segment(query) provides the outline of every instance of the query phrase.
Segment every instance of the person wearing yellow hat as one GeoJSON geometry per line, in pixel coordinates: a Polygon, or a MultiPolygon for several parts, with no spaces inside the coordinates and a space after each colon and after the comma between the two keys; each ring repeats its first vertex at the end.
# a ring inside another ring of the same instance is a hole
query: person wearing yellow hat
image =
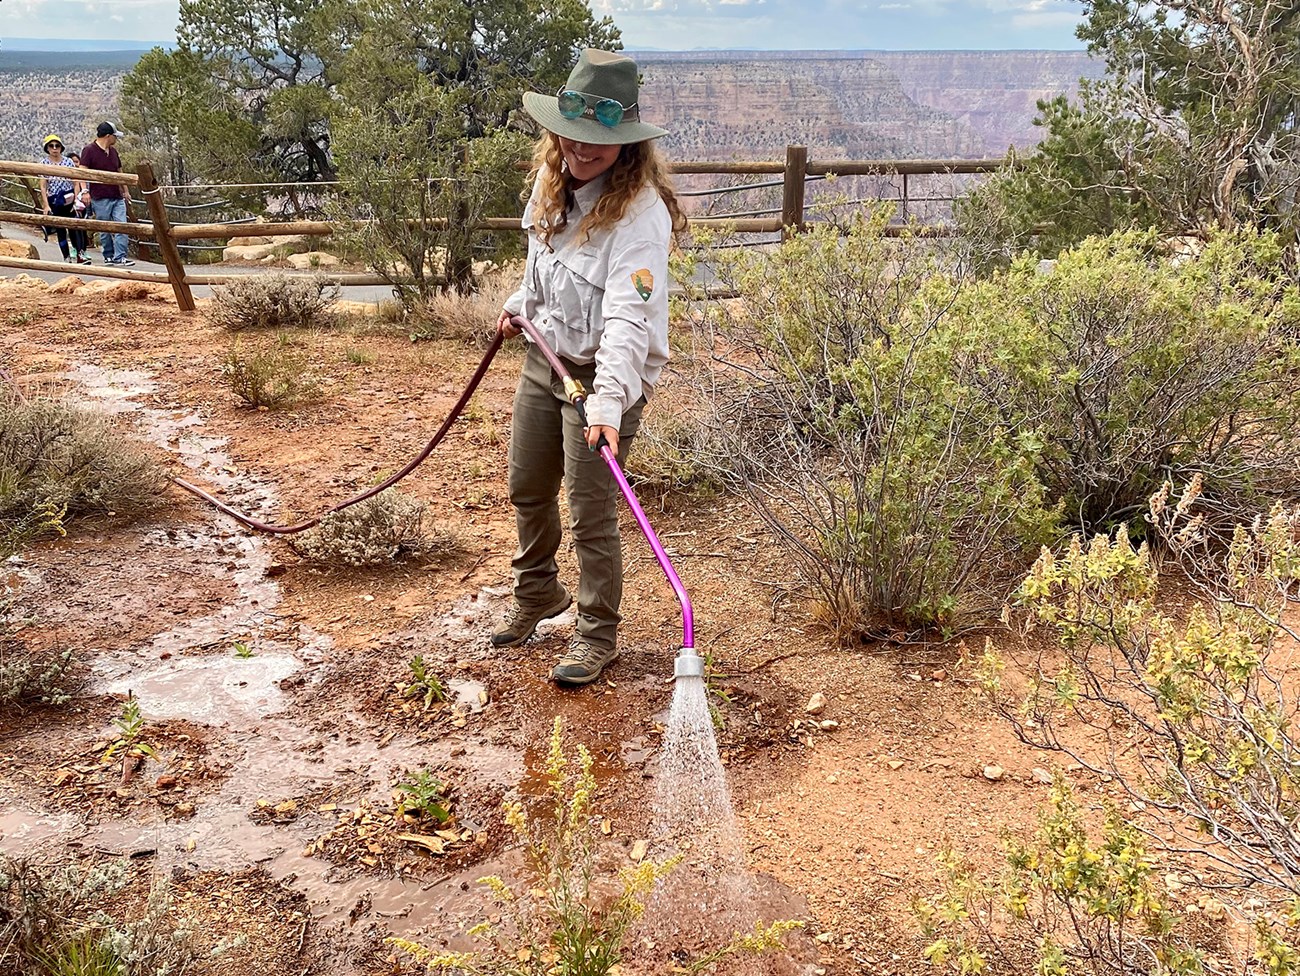
{"type": "MultiPolygon", "coordinates": [[[[42,176],[40,180],[44,212],[49,215],[61,217],[76,217],[76,212],[74,204],[86,188],[84,182],[74,179],[71,175],[67,178],[60,176],[42,176]]],[[[73,228],[70,233],[66,227],[45,228],[47,237],[51,230],[56,234],[59,247],[65,262],[86,265],[93,263],[85,254],[87,244],[85,231],[73,228]]],[[[64,146],[61,137],[56,134],[50,134],[44,139],[45,164],[75,169],[77,164],[64,156],[64,146]]]]}
{"type": "Polygon", "coordinates": [[[509,449],[509,497],[515,508],[519,547],[512,562],[515,603],[489,641],[496,648],[514,647],[528,641],[540,621],[558,615],[571,604],[570,594],[559,581],[556,557],[562,530],[557,495],[564,483],[579,574],[574,638],[550,674],[562,686],[592,683],[618,657],[617,632],[623,580],[616,483],[595,447],[603,435],[620,460],[626,455],[647,400],[668,358],[667,260],[673,235],[686,227],[666,166],[654,142],[667,131],[642,120],[637,63],[620,53],[586,49],[558,94],[524,93],[524,108],[543,130],[536,146],[523,225],[529,238],[527,265],[519,291],[506,300],[497,327],[507,336],[519,335],[510,318],[519,314],[532,322],[586,390],[586,429],[541,352],[530,346],[516,391],[509,449]]]}

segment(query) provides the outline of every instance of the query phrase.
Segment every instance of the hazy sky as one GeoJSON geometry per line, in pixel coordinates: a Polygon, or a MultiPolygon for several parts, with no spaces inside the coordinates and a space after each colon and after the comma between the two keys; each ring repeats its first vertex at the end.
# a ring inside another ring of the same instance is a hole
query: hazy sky
{"type": "MultiPolygon", "coordinates": [[[[625,46],[683,50],[702,48],[816,49],[983,49],[1028,48],[1064,49],[1080,47],[1072,32],[1081,12],[1078,0],[589,0],[597,14],[610,14],[623,32],[625,46]]],[[[175,0],[0,0],[0,40],[27,37],[82,39],[172,41],[178,8],[175,0]]]]}

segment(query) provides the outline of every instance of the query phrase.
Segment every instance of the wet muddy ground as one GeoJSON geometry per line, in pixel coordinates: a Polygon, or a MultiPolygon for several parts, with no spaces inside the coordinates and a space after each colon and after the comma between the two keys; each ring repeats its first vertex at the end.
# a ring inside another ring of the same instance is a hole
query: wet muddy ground
{"type": "MultiPolygon", "coordinates": [[[[30,648],[73,650],[84,687],[66,707],[0,715],[0,850],[59,859],[129,858],[142,886],[164,880],[208,933],[247,931],[249,945],[208,970],[242,973],[391,973],[398,964],[382,938],[396,933],[459,946],[464,929],[489,914],[478,877],[519,877],[521,860],[501,816],[502,801],[540,796],[547,736],[555,716],[595,755],[606,864],[630,867],[652,834],[652,807],[681,620],[676,601],[629,515],[623,523],[627,578],[620,660],[597,685],[560,692],[545,679],[571,632],[571,613],[549,623],[524,647],[496,653],[485,637],[508,602],[513,520],[503,487],[510,401],[520,354],[508,349],[443,447],[404,484],[461,543],[455,556],[378,571],[335,571],[306,564],[284,540],[253,534],[176,489],[148,521],[76,523],[66,538],[38,544],[2,568],[32,622],[21,636],[30,648]],[[438,826],[395,816],[394,783],[424,769],[448,785],[452,822],[438,826]],[[104,761],[129,695],[140,705],[151,755],[124,776],[121,760],[104,761]],[[417,653],[450,688],[449,701],[428,706],[402,693],[417,653]]],[[[980,857],[995,849],[1000,828],[1027,826],[1046,789],[1029,776],[1039,759],[1022,748],[947,675],[957,649],[938,645],[841,650],[814,625],[783,554],[734,498],[667,496],[643,500],[695,602],[698,642],[717,670],[719,736],[760,917],[799,919],[785,973],[908,973],[926,970],[908,901],[934,890],[935,855],[945,836],[980,857]],[[804,706],[817,691],[830,703],[813,721],[804,706]],[[993,761],[1009,773],[998,783],[979,775],[993,761]]],[[[286,521],[319,511],[402,464],[438,426],[481,352],[453,341],[413,344],[399,330],[362,320],[290,336],[326,391],[317,402],[269,413],[241,409],[218,370],[232,338],[152,294],[81,293],[12,281],[0,286],[0,350],[25,390],[57,390],[117,415],[124,434],[146,442],[168,469],[257,517],[286,521]]],[[[574,558],[564,550],[561,574],[574,581],[574,558]]]]}

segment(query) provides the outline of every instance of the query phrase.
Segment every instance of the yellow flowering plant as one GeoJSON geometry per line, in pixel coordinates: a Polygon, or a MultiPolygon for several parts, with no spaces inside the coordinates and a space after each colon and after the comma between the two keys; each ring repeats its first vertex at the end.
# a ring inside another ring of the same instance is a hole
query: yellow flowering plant
{"type": "MultiPolygon", "coordinates": [[[[504,820],[522,846],[527,872],[523,883],[513,884],[496,875],[479,879],[497,910],[490,921],[479,922],[464,933],[479,946],[473,951],[446,951],[398,938],[388,940],[430,974],[446,976],[615,976],[624,958],[629,931],[642,917],[655,884],[674,869],[681,858],[644,859],[633,866],[617,870],[615,879],[602,869],[599,818],[593,809],[596,787],[591,753],[580,744],[573,759],[565,755],[562,718],[554,719],[546,763],[546,808],[542,815],[531,815],[518,800],[503,804],[504,820]]],[[[707,973],[727,957],[773,951],[783,947],[782,935],[800,923],[783,921],[738,934],[726,944],[679,968],[680,973],[707,973]]]]}

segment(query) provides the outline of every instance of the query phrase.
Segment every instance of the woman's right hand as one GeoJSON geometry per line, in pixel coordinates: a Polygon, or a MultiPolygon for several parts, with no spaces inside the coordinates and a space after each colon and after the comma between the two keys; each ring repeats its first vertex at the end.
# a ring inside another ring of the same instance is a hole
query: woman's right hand
{"type": "Polygon", "coordinates": [[[498,320],[497,327],[498,331],[506,338],[513,338],[521,334],[521,330],[515,327],[511,322],[513,314],[507,310],[503,310],[498,320]]]}

